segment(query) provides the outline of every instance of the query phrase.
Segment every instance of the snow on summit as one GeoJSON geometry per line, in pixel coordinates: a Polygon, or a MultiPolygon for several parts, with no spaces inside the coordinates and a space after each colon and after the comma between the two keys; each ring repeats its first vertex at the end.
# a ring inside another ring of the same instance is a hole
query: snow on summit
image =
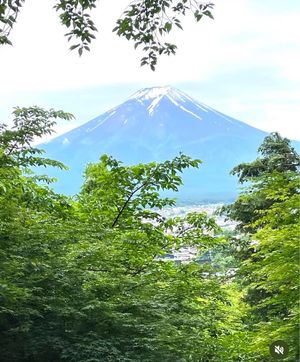
{"type": "Polygon", "coordinates": [[[142,89],[133,94],[129,99],[137,99],[142,101],[143,100],[149,100],[162,97],[166,95],[172,91],[172,87],[168,86],[162,86],[164,87],[160,87],[144,88],[142,89]]]}
{"type": "Polygon", "coordinates": [[[180,102],[192,101],[195,102],[195,100],[194,100],[182,92],[175,88],[170,86],[163,86],[161,87],[144,88],[134,93],[130,98],[129,96],[129,100],[136,100],[140,102],[150,101],[154,101],[159,102],[162,98],[166,97],[170,100],[176,105],[180,102]]]}
{"type": "Polygon", "coordinates": [[[200,117],[182,105],[186,103],[190,103],[197,104],[197,107],[203,111],[208,112],[208,107],[196,101],[184,93],[173,87],[169,86],[162,86],[160,87],[144,88],[138,91],[129,97],[128,101],[133,100],[138,101],[139,103],[147,105],[149,115],[152,115],[163,98],[166,98],[170,101],[176,106],[181,108],[182,110],[191,114],[197,118],[201,120],[201,117],[200,117]]]}

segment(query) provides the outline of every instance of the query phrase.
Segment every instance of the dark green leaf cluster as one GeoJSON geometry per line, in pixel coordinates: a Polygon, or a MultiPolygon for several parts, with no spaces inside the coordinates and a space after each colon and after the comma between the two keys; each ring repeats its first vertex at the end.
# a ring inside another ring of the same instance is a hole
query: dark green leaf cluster
{"type": "Polygon", "coordinates": [[[59,0],[54,7],[56,11],[60,12],[60,19],[62,24],[71,30],[66,34],[68,41],[75,39],[80,41],[70,47],[71,50],[78,49],[79,56],[81,56],[84,50],[90,51],[90,42],[95,38],[94,32],[98,31],[88,11],[90,11],[96,7],[96,0],[59,0]]]}
{"type": "MultiPolygon", "coordinates": [[[[168,42],[163,42],[163,36],[170,33],[174,26],[178,28],[182,29],[181,18],[186,15],[187,11],[191,12],[198,22],[203,16],[213,18],[211,11],[214,5],[210,2],[205,3],[197,0],[136,0],[131,3],[117,22],[116,26],[113,30],[120,36],[124,37],[128,40],[133,40],[136,48],[140,45],[147,55],[141,59],[141,65],[148,64],[153,71],[158,61],[158,56],[164,54],[168,55],[176,53],[176,45],[168,42]]],[[[95,37],[95,33],[97,29],[94,22],[91,17],[90,13],[96,6],[97,0],[56,0],[54,7],[59,14],[62,25],[69,29],[68,33],[64,34],[68,37],[68,41],[74,42],[70,48],[72,50],[77,49],[80,57],[84,51],[89,51],[91,42],[95,37]]],[[[25,0],[5,0],[0,2],[0,39],[0,44],[11,44],[9,37],[10,32],[17,19],[20,9],[25,0]]]]}
{"type": "Polygon", "coordinates": [[[0,22],[1,26],[0,31],[0,45],[7,44],[12,45],[11,41],[9,39],[9,35],[11,30],[17,19],[18,14],[25,0],[2,0],[0,3],[0,22]]]}
{"type": "Polygon", "coordinates": [[[164,54],[168,55],[176,53],[176,45],[168,42],[163,42],[163,36],[170,33],[173,26],[182,29],[180,17],[185,16],[188,10],[193,13],[198,22],[203,16],[207,16],[213,18],[211,11],[213,7],[212,3],[204,3],[196,0],[190,1],[184,0],[180,1],[160,0],[135,0],[130,5],[121,18],[117,21],[117,25],[114,29],[120,37],[122,36],[129,40],[133,40],[135,44],[135,48],[142,46],[143,51],[148,54],[141,59],[141,65],[149,65],[153,71],[157,63],[158,56],[164,54]]]}

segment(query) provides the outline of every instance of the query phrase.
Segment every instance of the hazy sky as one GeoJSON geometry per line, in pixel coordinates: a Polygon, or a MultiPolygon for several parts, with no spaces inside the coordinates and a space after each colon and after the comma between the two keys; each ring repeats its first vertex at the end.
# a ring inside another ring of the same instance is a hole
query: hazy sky
{"type": "Polygon", "coordinates": [[[125,100],[130,94],[143,87],[170,85],[177,87],[196,99],[230,116],[267,131],[278,131],[289,138],[300,139],[299,115],[300,111],[300,4],[299,0],[215,0],[216,6],[214,12],[215,20],[206,19],[197,24],[191,16],[184,20],[184,31],[177,31],[171,38],[178,46],[177,56],[160,58],[156,73],[138,65],[141,54],[133,49],[133,44],[117,37],[111,32],[116,20],[128,2],[123,0],[101,0],[93,14],[99,31],[90,53],[79,58],[76,52],[70,52],[68,43],[63,35],[66,31],[60,24],[51,1],[26,0],[17,24],[10,35],[14,46],[1,46],[0,51],[1,79],[0,96],[0,121],[8,122],[13,106],[37,105],[62,109],[75,113],[76,121],[70,124],[60,124],[57,130],[61,132],[87,121],[125,100]]]}

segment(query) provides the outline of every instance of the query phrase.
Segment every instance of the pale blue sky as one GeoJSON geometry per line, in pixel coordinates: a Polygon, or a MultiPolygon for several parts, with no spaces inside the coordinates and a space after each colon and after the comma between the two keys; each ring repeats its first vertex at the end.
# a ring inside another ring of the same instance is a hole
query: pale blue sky
{"type": "Polygon", "coordinates": [[[99,8],[95,13],[99,30],[98,37],[90,53],[79,59],[75,53],[70,53],[55,13],[51,10],[52,4],[38,0],[27,0],[16,27],[12,33],[13,47],[0,47],[1,82],[0,99],[0,121],[7,122],[13,106],[37,105],[63,109],[75,114],[76,122],[66,125],[61,123],[57,129],[59,133],[89,120],[122,102],[139,88],[153,86],[173,85],[200,101],[235,118],[267,131],[278,131],[289,138],[300,139],[299,115],[300,111],[300,47],[299,43],[300,25],[300,2],[295,0],[276,1],[272,0],[216,0],[215,21],[208,20],[195,25],[192,17],[185,19],[184,24],[185,31],[174,34],[174,40],[179,47],[177,57],[162,58],[155,73],[139,66],[140,53],[134,51],[131,44],[111,33],[115,21],[127,2],[123,0],[115,0],[113,9],[109,0],[99,1],[99,8]]]}

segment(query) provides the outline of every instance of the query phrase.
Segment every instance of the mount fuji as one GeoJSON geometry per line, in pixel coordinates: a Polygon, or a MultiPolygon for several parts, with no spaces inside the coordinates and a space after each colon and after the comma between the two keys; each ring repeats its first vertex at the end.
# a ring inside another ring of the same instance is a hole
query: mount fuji
{"type": "Polygon", "coordinates": [[[82,176],[85,165],[89,162],[96,162],[103,153],[111,155],[125,164],[145,163],[152,161],[161,161],[172,158],[182,152],[192,157],[201,159],[203,162],[198,170],[188,170],[183,174],[184,184],[177,196],[180,200],[193,202],[204,201],[224,201],[229,200],[236,196],[238,189],[236,178],[229,175],[230,170],[239,163],[254,160],[257,156],[256,151],[267,133],[223,114],[193,99],[186,94],[172,87],[156,87],[141,89],[121,104],[88,122],[42,145],[46,152],[47,157],[62,161],[71,168],[68,172],[55,170],[48,171],[50,175],[60,179],[55,186],[56,191],[71,194],[78,193],[82,180],[82,176]]]}

